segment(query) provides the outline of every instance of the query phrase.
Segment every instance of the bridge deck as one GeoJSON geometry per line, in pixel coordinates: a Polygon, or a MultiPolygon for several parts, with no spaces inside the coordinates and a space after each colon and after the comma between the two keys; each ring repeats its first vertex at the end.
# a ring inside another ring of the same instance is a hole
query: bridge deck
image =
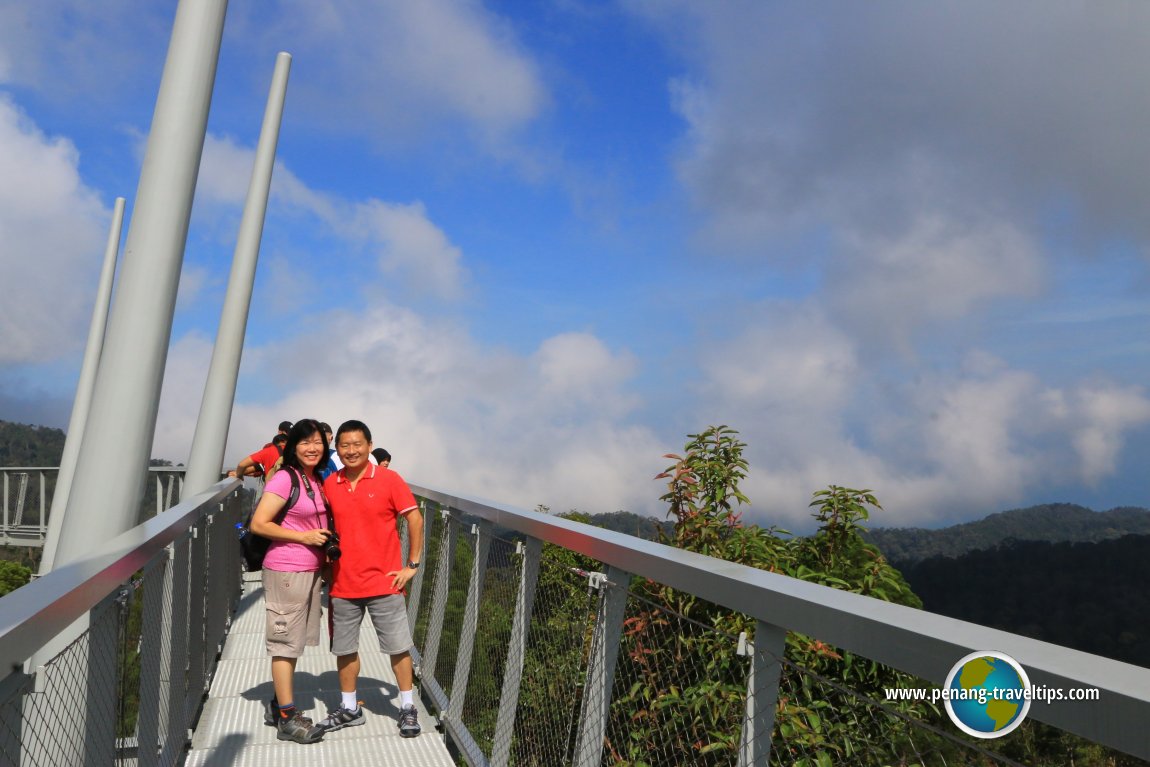
{"type": "MultiPolygon", "coordinates": [[[[213,682],[185,764],[189,767],[232,765],[238,767],[339,765],[343,767],[402,765],[406,767],[438,767],[455,765],[432,719],[420,703],[421,736],[408,739],[399,737],[396,724],[398,692],[388,658],[380,652],[370,621],[365,621],[360,644],[362,668],[357,691],[367,713],[367,724],[330,733],[319,744],[303,745],[277,740],[275,728],[263,724],[263,702],[271,698],[270,664],[264,648],[264,603],[259,580],[245,580],[240,608],[226,640],[213,682]]],[[[308,648],[298,662],[295,677],[295,702],[304,713],[318,722],[340,698],[334,658],[328,650],[326,634],[317,648],[308,648]]]]}

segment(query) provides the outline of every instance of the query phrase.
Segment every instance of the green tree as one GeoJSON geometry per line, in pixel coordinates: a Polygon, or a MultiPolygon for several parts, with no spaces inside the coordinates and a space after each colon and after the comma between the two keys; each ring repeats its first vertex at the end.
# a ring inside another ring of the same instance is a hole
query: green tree
{"type": "MultiPolygon", "coordinates": [[[[734,653],[730,638],[745,632],[753,640],[754,620],[653,582],[639,582],[631,587],[647,606],[634,612],[626,623],[619,675],[629,683],[614,699],[608,747],[615,764],[643,765],[656,753],[660,763],[733,764],[745,695],[747,661],[734,653]]],[[[675,526],[663,541],[685,549],[821,584],[914,606],[921,605],[901,576],[859,533],[871,510],[881,508],[872,492],[834,486],[815,493],[812,505],[820,530],[810,538],[794,538],[785,530],[744,525],[740,510],[750,502],[738,487],[749,471],[739,433],[724,424],[690,435],[683,454],[666,455],[675,462],[656,478],[668,480],[663,497],[675,526]]],[[[785,764],[822,764],[856,760],[865,748],[868,760],[896,760],[908,726],[902,719],[878,717],[826,716],[844,704],[828,698],[828,692],[788,669],[776,715],[775,748],[785,764]]],[[[882,698],[882,688],[911,684],[907,676],[792,632],[786,638],[786,656],[792,662],[838,682],[850,689],[882,698]]]]}
{"type": "Polygon", "coordinates": [[[32,571],[29,567],[16,562],[0,560],[0,596],[3,596],[24,585],[31,579],[32,571]]]}

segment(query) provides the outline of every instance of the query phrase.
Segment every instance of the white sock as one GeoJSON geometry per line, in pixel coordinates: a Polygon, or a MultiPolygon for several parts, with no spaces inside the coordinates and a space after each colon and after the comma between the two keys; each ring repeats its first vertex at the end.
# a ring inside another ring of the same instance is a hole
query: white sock
{"type": "Polygon", "coordinates": [[[347,692],[341,692],[342,698],[342,707],[352,712],[358,711],[357,691],[347,692]]]}
{"type": "Polygon", "coordinates": [[[400,707],[403,708],[414,705],[413,700],[413,690],[401,691],[400,692],[400,707]]]}

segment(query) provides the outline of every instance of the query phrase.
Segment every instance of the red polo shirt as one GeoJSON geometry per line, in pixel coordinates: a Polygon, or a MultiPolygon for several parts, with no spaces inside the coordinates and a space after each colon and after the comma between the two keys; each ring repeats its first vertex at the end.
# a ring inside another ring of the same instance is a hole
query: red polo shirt
{"type": "Polygon", "coordinates": [[[392,587],[392,578],[386,575],[403,567],[401,544],[397,528],[398,517],[417,508],[417,503],[405,481],[392,470],[369,464],[353,489],[343,469],[329,476],[323,485],[331,507],[343,555],[333,564],[333,581],[330,592],[331,596],[352,599],[403,593],[392,587]]]}
{"type": "Polygon", "coordinates": [[[260,450],[248,456],[252,461],[262,467],[265,477],[272,467],[281,456],[280,450],[274,445],[270,443],[260,450]]]}

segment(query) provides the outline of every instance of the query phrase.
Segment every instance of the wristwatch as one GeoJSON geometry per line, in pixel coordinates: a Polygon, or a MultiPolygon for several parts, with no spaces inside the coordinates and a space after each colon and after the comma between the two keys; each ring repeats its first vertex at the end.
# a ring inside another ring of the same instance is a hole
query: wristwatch
{"type": "Polygon", "coordinates": [[[412,569],[418,569],[420,566],[420,562],[414,562],[409,560],[406,566],[412,569]]]}

